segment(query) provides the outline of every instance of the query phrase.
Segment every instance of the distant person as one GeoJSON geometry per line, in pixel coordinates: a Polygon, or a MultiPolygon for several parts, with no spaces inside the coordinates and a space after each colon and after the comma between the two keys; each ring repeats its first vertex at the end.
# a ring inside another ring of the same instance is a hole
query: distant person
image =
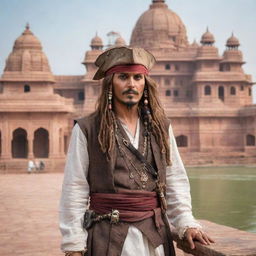
{"type": "Polygon", "coordinates": [[[35,169],[38,173],[40,170],[40,161],[39,160],[35,160],[34,164],[35,162],[35,169]]]}
{"type": "Polygon", "coordinates": [[[43,161],[41,159],[39,166],[40,171],[43,171],[45,167],[45,165],[43,161]]]}
{"type": "Polygon", "coordinates": [[[33,161],[34,160],[29,160],[28,162],[28,166],[27,170],[30,175],[35,169],[35,165],[33,161]]]}

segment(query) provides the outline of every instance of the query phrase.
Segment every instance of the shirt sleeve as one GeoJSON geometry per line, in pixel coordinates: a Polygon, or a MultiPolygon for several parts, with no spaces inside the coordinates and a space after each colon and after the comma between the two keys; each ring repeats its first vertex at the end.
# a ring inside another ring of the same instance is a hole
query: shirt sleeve
{"type": "Polygon", "coordinates": [[[83,229],[83,217],[89,201],[89,186],[86,178],[88,173],[89,159],[87,147],[87,141],[85,136],[81,130],[78,124],[76,124],[72,131],[64,172],[64,177],[60,202],[59,213],[59,226],[62,234],[61,251],[82,251],[86,247],[87,235],[87,231],[83,229]]]}
{"type": "Polygon", "coordinates": [[[193,216],[192,211],[190,190],[190,186],[186,171],[185,169],[179,153],[174,135],[172,129],[171,124],[169,127],[170,150],[172,165],[167,167],[166,174],[166,186],[167,184],[166,193],[166,197],[168,206],[167,209],[167,214],[169,221],[177,230],[180,238],[182,238],[187,228],[192,227],[197,228],[201,228],[201,225],[197,222],[193,216]]]}

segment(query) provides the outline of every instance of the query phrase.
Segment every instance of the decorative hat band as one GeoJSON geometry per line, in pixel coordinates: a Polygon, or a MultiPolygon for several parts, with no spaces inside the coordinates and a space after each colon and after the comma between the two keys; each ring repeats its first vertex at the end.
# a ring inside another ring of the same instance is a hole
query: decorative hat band
{"type": "Polygon", "coordinates": [[[116,73],[137,73],[141,74],[148,75],[148,70],[145,66],[138,64],[131,64],[129,65],[118,65],[113,67],[106,71],[105,75],[107,76],[116,73]]]}

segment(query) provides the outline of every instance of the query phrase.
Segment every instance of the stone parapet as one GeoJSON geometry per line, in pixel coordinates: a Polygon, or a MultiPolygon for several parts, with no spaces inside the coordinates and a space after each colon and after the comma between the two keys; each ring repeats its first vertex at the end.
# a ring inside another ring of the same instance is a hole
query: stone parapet
{"type": "Polygon", "coordinates": [[[239,112],[237,109],[229,108],[208,108],[206,107],[204,108],[193,105],[192,104],[184,107],[184,104],[175,104],[175,107],[173,107],[165,106],[165,111],[167,115],[168,116],[172,118],[177,117],[187,117],[185,118],[196,117],[234,117],[239,116],[239,112]]]}
{"type": "Polygon", "coordinates": [[[248,77],[244,74],[243,73],[231,72],[197,72],[193,77],[193,82],[233,82],[237,81],[242,82],[251,82],[248,77]]]}
{"type": "MultiPolygon", "coordinates": [[[[177,243],[177,247],[183,251],[183,255],[208,256],[256,256],[256,234],[251,233],[243,231],[233,228],[222,225],[217,224],[209,221],[204,220],[200,222],[202,222],[204,229],[216,242],[208,246],[203,245],[198,242],[195,242],[196,248],[192,250],[189,247],[188,243],[184,240],[180,240],[175,230],[172,232],[174,239],[177,243]]],[[[178,252],[178,255],[182,255],[182,252],[178,252]]]]}
{"type": "Polygon", "coordinates": [[[55,81],[54,77],[51,73],[47,72],[29,72],[11,71],[5,71],[0,79],[0,82],[42,82],[50,82],[54,83],[55,81]]]}
{"type": "Polygon", "coordinates": [[[14,98],[11,94],[10,96],[5,95],[1,95],[0,100],[0,112],[56,112],[74,112],[73,99],[67,99],[56,94],[48,95],[42,95],[34,94],[33,96],[32,92],[28,97],[24,97],[24,95],[15,95],[15,97],[14,98]]]}

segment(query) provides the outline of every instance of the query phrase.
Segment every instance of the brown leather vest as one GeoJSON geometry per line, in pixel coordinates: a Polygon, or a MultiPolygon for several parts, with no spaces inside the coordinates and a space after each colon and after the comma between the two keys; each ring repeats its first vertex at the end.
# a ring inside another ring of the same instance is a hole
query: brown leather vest
{"type": "MultiPolygon", "coordinates": [[[[128,149],[124,147],[125,153],[128,157],[125,160],[116,146],[113,151],[110,160],[108,161],[105,154],[101,151],[98,139],[99,126],[100,122],[98,115],[95,112],[93,115],[76,120],[87,139],[89,158],[88,182],[90,187],[90,193],[117,193],[121,190],[130,190],[143,189],[147,191],[153,191],[155,188],[154,178],[148,173],[149,179],[144,187],[142,186],[139,175],[131,164],[127,159],[131,160],[139,168],[141,164],[133,154],[128,149]]],[[[121,255],[122,248],[129,228],[130,223],[120,222],[117,224],[110,224],[108,220],[103,221],[96,223],[88,231],[87,247],[89,256],[105,256],[103,255],[114,256],[121,255]]],[[[131,224],[136,227],[145,235],[155,248],[163,243],[166,256],[175,255],[172,240],[167,229],[169,229],[166,222],[166,218],[163,216],[165,224],[159,229],[156,228],[153,217],[137,222],[131,224]]],[[[159,175],[160,181],[165,183],[166,171],[166,162],[165,157],[161,152],[154,136],[150,135],[150,144],[147,151],[147,161],[157,168],[159,175]]],[[[144,126],[141,121],[140,126],[139,146],[138,150],[142,152],[144,139],[143,141],[144,126]]],[[[125,139],[129,139],[124,130],[121,127],[120,132],[125,139]]]]}

